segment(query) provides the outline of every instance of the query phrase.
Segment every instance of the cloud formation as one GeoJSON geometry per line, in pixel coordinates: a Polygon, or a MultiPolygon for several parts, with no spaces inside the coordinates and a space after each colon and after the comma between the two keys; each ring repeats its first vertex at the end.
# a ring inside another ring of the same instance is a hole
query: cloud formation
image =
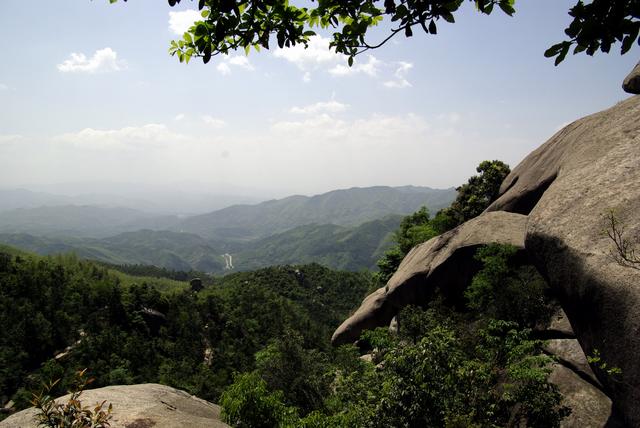
{"type": "Polygon", "coordinates": [[[68,59],[62,63],[57,65],[57,69],[61,72],[68,73],[90,73],[88,74],[120,71],[126,68],[126,64],[123,60],[118,60],[116,52],[109,47],[97,50],[90,59],[84,53],[71,53],[68,59]]]}
{"type": "Polygon", "coordinates": [[[175,12],[169,12],[169,31],[176,35],[182,36],[196,21],[200,21],[203,19],[201,15],[197,10],[193,9],[187,9],[187,10],[175,12]]]}
{"type": "Polygon", "coordinates": [[[278,48],[273,55],[277,58],[283,59],[295,65],[301,70],[306,72],[314,70],[321,66],[332,65],[344,60],[344,55],[337,54],[334,50],[329,48],[330,39],[318,35],[310,37],[307,48],[302,44],[298,44],[294,46],[286,48],[278,48]]]}
{"type": "Polygon", "coordinates": [[[90,128],[86,128],[77,132],[67,133],[54,137],[53,142],[61,144],[71,144],[78,148],[94,150],[127,149],[143,149],[152,146],[160,146],[184,140],[184,136],[169,130],[165,124],[151,124],[140,126],[133,126],[110,130],[102,130],[90,128]]]}
{"type": "Polygon", "coordinates": [[[302,114],[308,114],[331,113],[340,113],[345,111],[349,106],[346,104],[341,103],[335,100],[331,100],[326,102],[319,102],[309,105],[302,107],[293,106],[290,110],[291,113],[302,114]]]}
{"type": "Polygon", "coordinates": [[[214,128],[222,128],[227,124],[224,120],[210,116],[211,115],[204,115],[202,118],[203,122],[210,126],[214,128]]]}
{"type": "Polygon", "coordinates": [[[406,78],[409,70],[413,68],[413,64],[408,62],[400,61],[394,73],[394,79],[384,82],[384,86],[391,88],[404,88],[412,86],[406,78]]]}
{"type": "MultiPolygon", "coordinates": [[[[312,72],[323,71],[336,78],[360,75],[364,75],[374,79],[380,79],[387,88],[404,88],[412,86],[407,77],[409,70],[413,68],[413,64],[405,61],[391,62],[385,62],[372,55],[367,55],[366,60],[358,57],[352,66],[347,66],[347,56],[336,53],[334,49],[330,49],[330,39],[320,36],[311,36],[307,48],[300,44],[287,48],[278,48],[273,55],[294,65],[303,72],[302,80],[306,83],[311,81],[312,72]]],[[[230,68],[225,64],[219,64],[219,70],[224,74],[230,72],[230,68]]]]}
{"type": "Polygon", "coordinates": [[[5,144],[7,144],[17,142],[25,138],[21,135],[15,134],[10,134],[8,135],[0,135],[0,145],[5,144]]]}
{"type": "Polygon", "coordinates": [[[380,68],[385,64],[372,55],[368,55],[368,59],[366,63],[360,62],[356,62],[350,67],[344,64],[338,64],[327,71],[332,75],[337,76],[348,76],[362,73],[371,77],[375,77],[379,74],[380,68]]]}
{"type": "Polygon", "coordinates": [[[253,71],[256,69],[254,67],[246,56],[236,55],[231,55],[227,56],[223,56],[220,63],[215,68],[223,75],[228,75],[232,73],[232,69],[237,67],[249,71],[253,71]]]}

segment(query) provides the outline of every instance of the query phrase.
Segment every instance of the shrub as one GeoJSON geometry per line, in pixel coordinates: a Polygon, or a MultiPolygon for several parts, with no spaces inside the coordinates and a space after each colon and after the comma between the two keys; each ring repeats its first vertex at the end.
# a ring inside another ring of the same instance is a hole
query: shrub
{"type": "Polygon", "coordinates": [[[112,407],[111,403],[106,410],[104,408],[106,401],[99,403],[92,409],[87,406],[83,406],[80,400],[80,396],[84,390],[94,379],[86,377],[86,369],[76,373],[76,380],[72,388],[69,392],[71,395],[66,403],[58,403],[51,397],[50,392],[60,380],[52,381],[45,385],[42,391],[38,394],[33,394],[32,404],[39,410],[35,417],[39,426],[51,428],[106,428],[110,427],[109,421],[111,418],[112,407]]]}

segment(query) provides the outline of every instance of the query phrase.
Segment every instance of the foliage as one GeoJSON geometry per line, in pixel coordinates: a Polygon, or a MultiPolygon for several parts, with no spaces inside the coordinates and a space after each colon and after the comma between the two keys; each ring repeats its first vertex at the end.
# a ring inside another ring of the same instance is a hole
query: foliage
{"type": "Polygon", "coordinates": [[[284,392],[283,401],[288,405],[298,407],[305,414],[309,413],[314,410],[323,408],[323,398],[329,394],[331,380],[330,373],[326,373],[327,363],[327,356],[316,349],[304,349],[302,336],[298,333],[293,331],[286,331],[282,336],[276,339],[265,348],[256,354],[256,370],[267,383],[269,389],[275,391],[280,390],[284,392]]]}
{"type": "Polygon", "coordinates": [[[254,372],[235,375],[233,384],[222,394],[220,402],[223,408],[222,416],[224,421],[235,427],[242,428],[270,428],[292,426],[291,421],[295,419],[295,409],[291,409],[282,403],[283,395],[281,391],[269,392],[266,382],[254,372]]]}
{"type": "Polygon", "coordinates": [[[482,263],[483,267],[474,277],[472,283],[464,293],[470,307],[492,318],[512,321],[523,327],[533,327],[539,323],[544,324],[551,316],[556,308],[550,303],[546,295],[548,291],[548,286],[533,267],[528,265],[518,266],[516,261],[517,255],[517,248],[509,245],[491,244],[479,249],[476,254],[476,259],[482,263]]]}
{"type": "Polygon", "coordinates": [[[542,342],[531,338],[531,326],[545,323],[552,308],[545,285],[531,267],[522,264],[515,247],[491,244],[478,250],[477,259],[482,266],[467,293],[468,305],[462,312],[448,306],[443,296],[437,295],[424,309],[410,306],[398,313],[399,327],[398,335],[391,335],[386,327],[363,332],[358,345],[371,350],[373,364],[349,356],[349,349],[343,349],[342,359],[332,355],[323,355],[302,348],[300,341],[293,336],[281,339],[289,344],[271,344],[256,355],[258,370],[254,372],[268,386],[265,395],[277,390],[281,405],[289,409],[287,415],[299,415],[286,423],[296,427],[437,427],[484,427],[507,426],[558,427],[570,410],[561,405],[561,396],[556,387],[547,381],[552,359],[541,352],[542,342]],[[301,396],[311,396],[293,392],[301,384],[324,385],[325,403],[318,403],[317,396],[300,400],[301,396]],[[304,363],[315,369],[300,369],[303,356],[312,356],[313,361],[304,363]],[[285,372],[287,367],[305,376],[285,372]],[[327,373],[331,373],[331,384],[327,388],[327,373]]]}
{"type": "Polygon", "coordinates": [[[450,207],[442,210],[436,217],[434,227],[440,234],[479,215],[498,197],[500,187],[503,181],[510,172],[510,169],[508,165],[498,160],[489,161],[485,160],[479,164],[476,170],[479,174],[469,178],[468,182],[457,188],[457,197],[450,207]]]}
{"type": "MultiPolygon", "coordinates": [[[[220,279],[197,294],[192,293],[186,283],[162,293],[144,277],[128,277],[123,287],[122,276],[95,264],[72,257],[42,258],[34,256],[0,253],[0,321],[4,327],[0,340],[0,397],[13,398],[17,408],[27,407],[30,397],[29,392],[50,379],[59,379],[49,395],[62,395],[73,383],[75,370],[91,366],[97,387],[115,384],[158,382],[186,390],[203,398],[216,401],[223,389],[231,383],[233,372],[247,372],[256,369],[255,353],[270,345],[296,350],[296,345],[278,345],[278,341],[290,334],[301,340],[300,361],[314,362],[317,351],[329,349],[329,336],[371,285],[371,276],[367,273],[335,272],[319,265],[274,267],[248,273],[236,273],[220,279]]],[[[300,385],[300,390],[312,390],[311,386],[300,385]]],[[[311,365],[310,372],[321,373],[311,365]]]]}
{"type": "Polygon", "coordinates": [[[609,376],[616,376],[621,374],[622,370],[618,367],[614,366],[610,366],[607,362],[603,361],[600,352],[597,348],[593,350],[593,354],[587,357],[588,363],[596,367],[609,376]]]}
{"type": "Polygon", "coordinates": [[[610,257],[617,263],[622,266],[640,270],[640,256],[636,255],[636,246],[637,242],[633,242],[626,238],[624,227],[618,219],[614,210],[610,210],[604,217],[605,228],[604,232],[611,240],[616,247],[610,251],[610,257]]]}
{"type": "Polygon", "coordinates": [[[386,284],[398,268],[401,262],[411,249],[415,246],[449,230],[482,213],[498,196],[501,183],[510,171],[509,166],[498,160],[491,161],[485,160],[479,164],[476,170],[479,174],[469,178],[468,182],[457,188],[457,196],[453,203],[447,208],[441,209],[434,218],[430,218],[428,208],[424,207],[403,219],[398,230],[394,233],[393,237],[396,244],[384,253],[377,263],[379,271],[376,275],[378,286],[386,284]]]}
{"type": "MultiPolygon", "coordinates": [[[[317,7],[307,7],[291,4],[287,0],[265,1],[233,1],[199,0],[198,5],[202,18],[186,32],[181,40],[171,42],[169,52],[183,62],[188,62],[193,57],[201,57],[206,65],[214,55],[227,54],[236,50],[243,50],[248,54],[251,49],[269,49],[274,35],[280,48],[302,44],[306,47],[316,28],[332,31],[331,46],[336,52],[347,55],[349,65],[353,64],[354,57],[368,50],[381,47],[396,35],[412,36],[416,28],[433,35],[437,34],[437,25],[443,22],[452,23],[464,0],[383,1],[363,0],[348,2],[337,0],[318,1],[317,7]],[[372,43],[366,35],[385,18],[392,22],[390,33],[380,41],[372,43]]],[[[621,54],[626,53],[638,38],[640,7],[638,0],[594,0],[587,4],[580,0],[568,13],[575,19],[564,32],[570,39],[553,46],[544,53],[549,57],[556,57],[556,65],[565,59],[571,45],[577,45],[573,54],[585,51],[592,56],[596,51],[609,52],[611,45],[617,42],[622,42],[621,54]]],[[[471,0],[479,12],[489,16],[497,5],[506,15],[513,16],[515,0],[471,0]]],[[[182,0],[167,0],[172,7],[182,0]]]]}
{"type": "Polygon", "coordinates": [[[574,19],[564,33],[571,39],[554,45],[545,52],[546,57],[556,57],[555,64],[557,65],[564,60],[572,45],[576,45],[572,54],[584,52],[588,55],[592,56],[599,50],[606,53],[610,51],[612,45],[621,41],[621,54],[627,53],[637,39],[640,45],[639,33],[640,29],[640,0],[594,0],[586,4],[580,0],[568,13],[574,19]]]}
{"type": "Polygon", "coordinates": [[[39,426],[53,428],[108,428],[110,425],[109,421],[111,418],[112,406],[110,403],[105,411],[104,407],[107,402],[97,403],[93,409],[87,406],[83,406],[80,400],[81,395],[85,389],[95,379],[86,378],[86,369],[77,372],[75,383],[69,393],[71,394],[66,403],[57,403],[50,394],[55,385],[59,381],[53,381],[45,385],[42,391],[37,394],[33,394],[33,398],[31,402],[38,411],[35,417],[39,426]]]}
{"type": "Polygon", "coordinates": [[[403,218],[398,229],[393,235],[396,245],[386,252],[382,258],[378,260],[377,264],[379,269],[377,276],[379,282],[385,284],[397,269],[404,256],[416,245],[426,241],[437,235],[430,222],[429,212],[426,206],[422,208],[410,215],[403,218]]]}

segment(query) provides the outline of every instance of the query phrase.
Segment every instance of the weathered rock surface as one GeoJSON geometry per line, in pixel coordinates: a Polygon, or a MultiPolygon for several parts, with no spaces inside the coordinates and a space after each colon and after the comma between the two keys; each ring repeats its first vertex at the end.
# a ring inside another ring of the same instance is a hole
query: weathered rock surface
{"type": "Polygon", "coordinates": [[[377,290],[365,299],[358,310],[337,329],[332,338],[332,343],[337,344],[349,343],[357,340],[363,330],[388,325],[400,309],[408,304],[425,302],[438,286],[445,296],[459,294],[466,286],[479,267],[473,256],[477,246],[492,243],[510,244],[523,249],[526,216],[503,212],[494,212],[484,214],[440,236],[434,238],[412,249],[402,262],[398,270],[384,287],[377,290]]]}
{"type": "Polygon", "coordinates": [[[584,380],[571,370],[559,364],[554,364],[552,371],[549,377],[549,381],[557,385],[560,393],[563,395],[563,404],[571,409],[571,414],[561,422],[561,427],[572,428],[601,428],[607,426],[617,425],[612,419],[612,405],[611,401],[604,393],[594,386],[584,380]]]}
{"type": "Polygon", "coordinates": [[[582,378],[595,385],[601,387],[591,368],[583,351],[576,339],[552,339],[547,341],[543,348],[545,352],[555,357],[566,367],[570,369],[582,378]]]}
{"type": "Polygon", "coordinates": [[[603,231],[605,214],[612,209],[625,229],[625,237],[634,242],[640,232],[640,96],[634,96],[607,110],[581,119],[566,127],[521,162],[503,182],[500,197],[489,207],[489,211],[501,210],[529,214],[525,242],[526,250],[538,269],[556,292],[582,347],[589,356],[597,349],[606,365],[622,368],[622,375],[615,379],[594,368],[598,378],[629,425],[640,426],[640,367],[638,360],[640,346],[640,270],[619,265],[610,256],[614,244],[603,231]]]}
{"type": "Polygon", "coordinates": [[[561,337],[570,338],[574,338],[575,336],[569,320],[564,311],[565,310],[559,309],[552,317],[549,325],[546,329],[550,337],[561,338],[561,337]]]}
{"type": "MultiPolygon", "coordinates": [[[[80,397],[81,403],[92,405],[105,400],[113,405],[113,418],[110,423],[112,428],[181,428],[185,427],[196,428],[221,428],[229,426],[220,421],[220,407],[216,405],[192,396],[185,392],[159,384],[138,384],[140,385],[112,386],[86,391],[80,397]]],[[[0,422],[0,428],[35,428],[36,424],[33,417],[36,411],[32,408],[19,412],[0,422]]],[[[68,396],[57,399],[64,401],[68,396]]]]}
{"type": "Polygon", "coordinates": [[[640,94],[640,64],[639,62],[625,79],[623,83],[623,88],[625,92],[632,94],[640,94]]]}

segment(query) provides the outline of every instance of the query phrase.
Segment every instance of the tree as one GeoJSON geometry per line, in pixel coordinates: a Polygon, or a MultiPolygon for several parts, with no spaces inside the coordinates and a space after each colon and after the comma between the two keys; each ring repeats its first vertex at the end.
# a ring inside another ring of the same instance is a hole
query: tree
{"type": "Polygon", "coordinates": [[[490,161],[486,160],[479,164],[476,170],[479,174],[469,178],[468,182],[464,184],[456,189],[458,193],[456,199],[449,208],[441,210],[432,221],[432,225],[440,234],[479,215],[498,197],[501,184],[510,171],[509,165],[497,160],[490,161]]]}
{"type": "MultiPolygon", "coordinates": [[[[203,58],[204,63],[209,62],[212,56],[228,53],[233,50],[243,49],[248,53],[250,49],[270,48],[271,36],[275,36],[279,47],[307,44],[310,37],[316,34],[313,29],[318,27],[332,31],[332,39],[330,46],[340,53],[347,55],[349,64],[353,63],[354,57],[368,50],[378,48],[400,33],[410,38],[416,28],[427,34],[437,34],[437,24],[443,21],[450,23],[455,22],[454,14],[458,12],[465,0],[319,0],[316,7],[303,7],[291,4],[286,0],[198,0],[198,7],[202,12],[202,21],[197,22],[186,32],[181,40],[171,42],[170,53],[187,62],[194,56],[203,58]],[[370,42],[366,36],[369,30],[380,23],[386,16],[394,25],[387,36],[378,42],[370,42]]],[[[618,42],[622,42],[621,53],[627,53],[638,37],[640,26],[640,0],[593,0],[589,5],[580,0],[568,13],[575,19],[565,31],[569,39],[553,46],[545,52],[546,57],[556,57],[556,65],[563,61],[572,45],[576,45],[573,54],[583,52],[592,55],[598,51],[609,52],[612,45],[618,42]]],[[[511,17],[515,12],[515,0],[468,0],[473,2],[480,13],[489,15],[497,7],[511,17]]],[[[167,0],[172,7],[182,0],[167,0]]]]}

